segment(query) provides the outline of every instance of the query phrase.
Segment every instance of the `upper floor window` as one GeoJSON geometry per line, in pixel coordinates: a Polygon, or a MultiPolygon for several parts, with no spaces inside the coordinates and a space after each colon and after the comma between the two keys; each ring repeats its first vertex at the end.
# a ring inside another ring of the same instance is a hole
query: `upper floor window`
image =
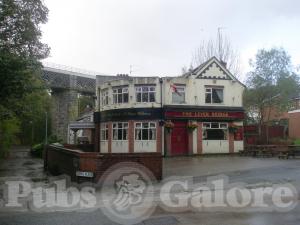
{"type": "Polygon", "coordinates": [[[172,103],[176,103],[180,104],[185,103],[185,85],[171,85],[172,95],[172,103]]]}
{"type": "Polygon", "coordinates": [[[121,122],[117,123],[113,123],[113,140],[128,140],[128,123],[126,122],[121,122]]]}
{"type": "Polygon", "coordinates": [[[224,101],[223,92],[224,88],[222,87],[205,87],[205,103],[223,103],[224,101]]]}
{"type": "Polygon", "coordinates": [[[139,102],[155,102],[155,86],[138,86],[140,87],[136,87],[136,101],[139,102]]]}
{"type": "Polygon", "coordinates": [[[156,140],[156,124],[153,122],[145,122],[141,123],[135,123],[135,140],[156,140]]]}
{"type": "Polygon", "coordinates": [[[128,87],[117,87],[119,88],[114,88],[113,91],[113,104],[120,103],[128,103],[128,87]]]}
{"type": "Polygon", "coordinates": [[[106,123],[102,123],[101,126],[100,130],[101,128],[101,136],[100,140],[103,141],[109,140],[108,139],[108,124],[106,123]]]}
{"type": "Polygon", "coordinates": [[[102,91],[101,90],[102,100],[102,105],[108,105],[108,98],[109,98],[108,94],[108,90],[107,89],[102,91]]]}

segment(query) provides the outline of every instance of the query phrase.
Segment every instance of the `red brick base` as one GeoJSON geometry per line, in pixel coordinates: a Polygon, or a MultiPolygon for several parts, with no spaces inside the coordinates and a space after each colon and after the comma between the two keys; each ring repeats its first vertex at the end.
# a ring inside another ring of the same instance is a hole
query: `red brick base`
{"type": "Polygon", "coordinates": [[[140,164],[144,166],[152,172],[154,177],[158,180],[162,180],[162,157],[161,153],[119,153],[105,154],[97,152],[83,152],[79,150],[70,149],[49,145],[46,149],[44,156],[45,169],[54,175],[64,174],[69,175],[72,181],[81,182],[88,181],[97,182],[106,170],[117,163],[124,162],[131,162],[140,164]],[[76,177],[76,171],[94,172],[94,177],[93,179],[76,177]]]}

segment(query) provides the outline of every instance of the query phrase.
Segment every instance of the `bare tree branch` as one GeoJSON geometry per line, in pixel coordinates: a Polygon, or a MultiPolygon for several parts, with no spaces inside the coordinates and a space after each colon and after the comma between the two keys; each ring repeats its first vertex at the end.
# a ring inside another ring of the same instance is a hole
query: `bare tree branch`
{"type": "Polygon", "coordinates": [[[216,40],[211,39],[207,40],[208,41],[203,40],[200,45],[194,52],[192,56],[192,64],[195,68],[196,67],[210,59],[210,58],[214,56],[218,58],[219,60],[224,62],[227,63],[227,68],[232,74],[238,78],[240,77],[240,65],[239,54],[237,50],[233,47],[230,41],[227,37],[223,35],[219,28],[218,30],[218,34],[216,40]]]}

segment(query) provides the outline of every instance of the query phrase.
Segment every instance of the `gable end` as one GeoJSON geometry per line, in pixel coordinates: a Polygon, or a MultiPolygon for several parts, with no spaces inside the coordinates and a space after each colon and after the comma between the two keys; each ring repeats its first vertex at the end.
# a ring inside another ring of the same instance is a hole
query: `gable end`
{"type": "Polygon", "coordinates": [[[215,79],[228,80],[232,80],[232,79],[228,74],[217,62],[213,60],[213,61],[201,70],[199,72],[196,76],[197,79],[215,79]]]}

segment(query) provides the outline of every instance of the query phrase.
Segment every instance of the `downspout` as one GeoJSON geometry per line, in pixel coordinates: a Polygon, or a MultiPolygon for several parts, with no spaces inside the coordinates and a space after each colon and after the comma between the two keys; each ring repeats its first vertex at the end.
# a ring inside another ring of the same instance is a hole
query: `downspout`
{"type": "MultiPolygon", "coordinates": [[[[161,129],[163,129],[164,111],[163,113],[163,89],[162,87],[163,83],[163,79],[161,78],[159,78],[160,88],[160,98],[161,108],[161,112],[160,121],[161,129]]],[[[164,132],[164,137],[160,137],[164,139],[164,146],[160,146],[164,148],[163,154],[164,158],[166,156],[165,141],[165,134],[164,132]]]]}

